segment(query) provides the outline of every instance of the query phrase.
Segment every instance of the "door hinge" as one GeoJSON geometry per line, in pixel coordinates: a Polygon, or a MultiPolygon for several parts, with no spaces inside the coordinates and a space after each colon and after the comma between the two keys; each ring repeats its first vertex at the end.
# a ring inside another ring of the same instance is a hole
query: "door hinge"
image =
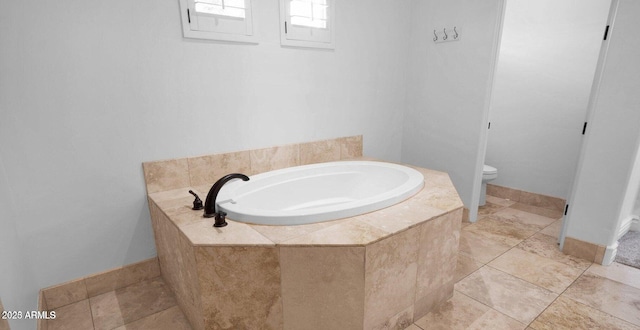
{"type": "Polygon", "coordinates": [[[287,21],[284,22],[285,26],[284,24],[285,31],[285,35],[287,32],[287,21]]]}
{"type": "Polygon", "coordinates": [[[586,135],[585,134],[587,126],[587,122],[584,122],[582,133],[582,135],[586,135]]]}
{"type": "Polygon", "coordinates": [[[569,204],[566,204],[564,212],[564,215],[567,215],[569,204]]]}
{"type": "Polygon", "coordinates": [[[191,23],[190,18],[190,11],[191,10],[187,9],[188,23],[191,23]]]}
{"type": "Polygon", "coordinates": [[[489,121],[488,125],[488,129],[490,129],[491,123],[489,121]]]}
{"type": "Polygon", "coordinates": [[[607,25],[605,29],[604,37],[603,40],[607,40],[609,28],[611,26],[607,25]]]}

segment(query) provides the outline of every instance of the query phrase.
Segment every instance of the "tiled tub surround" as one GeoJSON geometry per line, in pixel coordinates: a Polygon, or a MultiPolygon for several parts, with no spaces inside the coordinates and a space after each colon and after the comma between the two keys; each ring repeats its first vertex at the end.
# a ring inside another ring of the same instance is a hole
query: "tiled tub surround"
{"type": "MultiPolygon", "coordinates": [[[[382,210],[354,217],[321,223],[295,226],[267,226],[238,223],[229,218],[227,227],[213,228],[211,219],[202,218],[202,211],[191,211],[193,198],[188,192],[189,188],[204,196],[218,176],[239,170],[227,168],[220,173],[209,177],[206,184],[195,179],[196,184],[164,191],[149,190],[149,203],[162,275],[194,329],[401,329],[408,326],[452,295],[462,208],[462,204],[447,174],[419,168],[425,178],[425,187],[410,199],[382,210]]],[[[272,154],[296,154],[290,149],[298,149],[298,159],[304,159],[303,145],[296,147],[287,146],[288,152],[270,150],[272,154]]],[[[350,145],[361,151],[361,138],[347,138],[333,145],[343,151],[344,141],[357,140],[350,145]]],[[[251,166],[234,163],[252,174],[253,158],[249,156],[251,166]]],[[[339,154],[329,147],[316,154],[339,154]]],[[[315,161],[337,160],[318,157],[315,161]]],[[[348,158],[357,158],[358,154],[350,154],[348,158]]]]}
{"type": "MultiPolygon", "coordinates": [[[[480,219],[475,223],[463,222],[460,237],[460,248],[453,297],[415,322],[408,330],[437,329],[614,329],[640,329],[640,306],[636,303],[640,297],[640,270],[614,262],[611,266],[602,266],[559,252],[556,244],[561,225],[562,213],[489,196],[488,203],[479,209],[480,219]],[[541,298],[550,295],[559,295],[549,306],[540,307],[541,298]],[[525,240],[519,233],[524,229],[528,232],[537,231],[525,240]],[[494,226],[497,219],[504,222],[504,226],[494,226]],[[505,245],[505,242],[519,243],[515,246],[505,245]],[[503,274],[495,276],[497,270],[503,274]]],[[[56,310],[58,318],[50,322],[48,329],[102,329],[118,320],[126,323],[117,330],[149,329],[162,330],[192,330],[181,309],[176,305],[163,311],[133,308],[150,306],[162,295],[172,296],[167,285],[158,286],[160,278],[154,278],[101,294],[115,299],[86,299],[56,310]],[[109,300],[114,307],[97,314],[91,327],[92,311],[107,307],[109,300]],[[143,317],[131,322],[130,316],[143,317]]]]}
{"type": "Polygon", "coordinates": [[[251,175],[278,169],[301,165],[348,159],[362,156],[362,136],[354,136],[334,139],[251,150],[186,158],[149,162],[143,163],[147,194],[191,186],[210,185],[223,176],[230,173],[235,172],[251,175]]]}

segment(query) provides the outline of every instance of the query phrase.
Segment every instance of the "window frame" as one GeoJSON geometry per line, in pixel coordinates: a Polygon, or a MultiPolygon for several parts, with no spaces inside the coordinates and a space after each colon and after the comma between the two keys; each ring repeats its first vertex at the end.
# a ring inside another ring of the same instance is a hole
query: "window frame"
{"type": "MultiPolygon", "coordinates": [[[[195,0],[179,0],[182,22],[183,34],[184,38],[202,39],[232,42],[257,44],[258,42],[255,33],[255,23],[253,22],[252,7],[252,0],[245,0],[245,19],[244,17],[246,33],[244,34],[192,29],[191,21],[197,22],[198,16],[194,11],[195,4],[195,0]]],[[[217,16],[219,20],[224,18],[223,17],[216,15],[209,15],[212,16],[217,16]]],[[[238,18],[230,17],[229,20],[238,20],[238,18]]]]}
{"type": "MultiPolygon", "coordinates": [[[[327,22],[329,37],[329,42],[327,42],[316,40],[312,37],[305,39],[296,39],[288,38],[288,29],[292,28],[291,21],[291,15],[287,11],[287,3],[292,0],[279,0],[280,4],[280,37],[282,46],[314,48],[329,49],[335,49],[335,0],[327,0],[328,7],[327,18],[327,22]]],[[[313,29],[318,29],[311,27],[304,27],[296,26],[295,29],[304,30],[311,30],[310,35],[313,29]]]]}

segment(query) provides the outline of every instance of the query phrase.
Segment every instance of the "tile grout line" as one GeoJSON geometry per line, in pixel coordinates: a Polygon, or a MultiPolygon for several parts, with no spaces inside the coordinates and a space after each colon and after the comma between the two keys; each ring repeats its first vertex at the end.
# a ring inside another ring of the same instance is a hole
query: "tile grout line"
{"type": "MultiPolygon", "coordinates": [[[[570,285],[565,288],[562,293],[558,294],[543,310],[534,317],[532,321],[525,325],[528,327],[531,327],[531,324],[543,314],[568,288],[570,286],[583,274],[581,273],[570,285]]],[[[510,249],[507,252],[514,248],[516,248],[524,242],[539,233],[553,223],[552,223],[544,227],[520,242],[510,249]]],[[[503,273],[511,275],[539,288],[546,290],[555,294],[555,292],[539,286],[526,280],[514,275],[504,272],[503,273]]],[[[548,259],[554,261],[551,259],[543,256],[539,256],[548,259]]],[[[497,269],[496,270],[503,272],[501,270],[497,269]]],[[[557,219],[553,221],[557,221],[557,219]]],[[[494,269],[496,268],[490,267],[494,269]]],[[[586,269],[582,272],[586,271],[586,269]]],[[[527,211],[522,211],[525,212],[527,211]]],[[[526,212],[529,213],[531,212],[526,212]]]]}
{"type": "MultiPolygon", "coordinates": [[[[504,313],[499,310],[480,301],[460,291],[454,289],[457,293],[462,295],[486,307],[499,313],[504,316],[509,318],[517,322],[526,326],[528,326],[528,324],[526,324],[504,313]]],[[[486,314],[486,312],[482,314],[486,314]]]]}
{"type": "MultiPolygon", "coordinates": [[[[496,210],[481,217],[478,221],[490,215],[508,208],[548,218],[554,221],[536,231],[527,237],[521,240],[516,244],[498,255],[486,263],[479,261],[471,255],[458,250],[458,255],[463,254],[478,264],[482,265],[477,269],[458,280],[456,284],[462,281],[470,275],[476,272],[486,266],[502,273],[512,276],[532,285],[557,295],[543,310],[534,317],[532,321],[525,325],[532,329],[534,329],[531,325],[555,303],[556,303],[561,296],[574,302],[602,313],[612,318],[628,324],[637,326],[639,325],[610,314],[598,308],[577,301],[566,295],[567,291],[579,280],[585,275],[594,264],[592,261],[586,268],[568,266],[576,269],[578,274],[560,293],[544,288],[534,283],[528,281],[517,276],[493,267],[489,263],[511,251],[515,248],[521,250],[524,242],[539,234],[557,239],[556,235],[551,235],[541,232],[548,228],[558,221],[562,221],[562,217],[555,218],[507,206],[496,210]]],[[[469,298],[512,319],[513,318],[480,301],[457,290],[455,292],[469,298]]],[[[538,256],[553,261],[564,263],[547,256],[534,253],[538,256]]],[[[607,279],[609,279],[594,273],[593,276],[601,277],[607,279]]],[[[625,285],[627,284],[614,280],[610,280],[625,285]]],[[[558,250],[557,246],[553,246],[558,250]]],[[[416,325],[418,328],[422,328],[416,325]]]]}
{"type": "MultiPolygon", "coordinates": [[[[581,278],[590,266],[584,269],[581,274],[575,278],[562,292],[547,306],[545,308],[541,313],[536,316],[536,317],[529,325],[534,322],[537,319],[554,303],[563,295],[564,295],[567,290],[580,278],[581,278]]],[[[576,301],[569,297],[565,297],[574,301],[576,301]]]]}
{"type": "Polygon", "coordinates": [[[89,304],[90,310],[89,310],[91,315],[92,325],[93,329],[95,330],[95,323],[93,311],[93,304],[91,302],[90,298],[87,299],[89,304]]]}
{"type": "MultiPolygon", "coordinates": [[[[616,319],[620,320],[620,321],[640,327],[640,324],[636,324],[632,322],[623,319],[617,316],[611,314],[598,308],[585,304],[572,298],[568,296],[564,297],[571,300],[574,302],[587,307],[598,311],[616,319]]],[[[567,290],[579,279],[586,273],[591,266],[589,266],[563,291],[561,295],[564,295],[567,290]]],[[[626,284],[600,276],[597,274],[591,274],[594,276],[604,279],[616,282],[623,285],[627,285],[626,284]]],[[[592,265],[595,264],[592,261],[592,265]]]]}
{"type": "MultiPolygon", "coordinates": [[[[581,272],[562,292],[558,294],[556,298],[554,298],[552,302],[543,309],[527,326],[530,327],[532,323],[536,320],[554,303],[562,296],[563,296],[568,289],[579,279],[580,279],[594,263],[592,261],[591,264],[583,270],[581,272]]],[[[540,232],[553,224],[553,222],[539,230],[535,233],[519,243],[515,246],[508,250],[506,253],[512,249],[517,247],[527,240],[539,233],[547,236],[554,237],[540,232]]],[[[526,282],[539,287],[539,286],[526,280],[527,279],[520,279],[526,282]]],[[[548,259],[553,261],[553,259],[543,256],[539,256],[548,259]]],[[[553,220],[554,222],[563,219],[561,218],[553,220]]],[[[576,301],[569,297],[565,297],[574,301],[576,301]]],[[[544,289],[554,293],[553,291],[543,288],[544,289]]],[[[611,315],[607,313],[602,311],[600,311],[608,315],[609,315],[611,315]]],[[[511,275],[511,274],[504,272],[503,273],[511,275]]],[[[512,275],[518,278],[518,276],[512,275]]],[[[504,254],[503,252],[500,256],[504,254]]],[[[496,269],[492,267],[488,266],[494,269],[496,269]]],[[[495,270],[501,271],[497,269],[495,270]]],[[[589,307],[591,306],[585,305],[589,307]]]]}
{"type": "MultiPolygon", "coordinates": [[[[513,246],[504,252],[498,255],[482,266],[478,270],[486,266],[500,272],[517,278],[537,287],[550,292],[556,294],[555,292],[539,286],[524,279],[522,279],[517,276],[508,273],[490,266],[489,263],[512,250],[512,249],[516,248],[525,241],[531,238],[552,224],[545,226],[526,238],[522,240],[517,244],[513,246]]],[[[561,293],[556,296],[551,303],[550,303],[538,314],[537,314],[533,320],[525,325],[526,327],[530,327],[531,324],[545,311],[579,278],[586,272],[587,267],[568,287],[561,293]]],[[[514,319],[510,316],[503,313],[498,310],[462,293],[463,292],[458,291],[458,293],[462,294],[474,300],[487,307],[497,311],[506,316],[512,319],[514,319]]],[[[491,215],[499,211],[510,208],[515,210],[522,211],[508,206],[500,209],[496,211],[483,216],[483,218],[487,216],[491,215]]],[[[477,270],[465,276],[465,278],[472,274],[476,272],[477,270]]],[[[528,213],[535,214],[527,211],[523,211],[528,213]]],[[[554,219],[554,222],[558,220],[560,219],[554,219]]],[[[540,256],[546,258],[552,260],[552,259],[546,257],[540,256]]],[[[515,320],[523,324],[525,324],[517,320],[515,320]]],[[[478,219],[479,222],[482,218],[478,219]]],[[[477,260],[474,257],[473,260],[477,260]]]]}

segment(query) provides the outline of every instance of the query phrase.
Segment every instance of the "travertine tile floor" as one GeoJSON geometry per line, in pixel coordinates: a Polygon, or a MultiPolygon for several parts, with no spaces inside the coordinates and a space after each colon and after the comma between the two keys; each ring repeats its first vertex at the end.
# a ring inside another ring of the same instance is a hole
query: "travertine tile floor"
{"type": "MultiPolygon", "coordinates": [[[[488,196],[486,205],[480,209],[479,222],[462,224],[455,291],[451,299],[410,326],[408,330],[439,329],[640,329],[640,270],[616,263],[606,267],[565,255],[558,250],[557,241],[561,223],[561,213],[488,196]]],[[[160,277],[59,308],[56,319],[49,321],[48,329],[169,329],[174,330],[191,329],[170,291],[160,277]]]]}

